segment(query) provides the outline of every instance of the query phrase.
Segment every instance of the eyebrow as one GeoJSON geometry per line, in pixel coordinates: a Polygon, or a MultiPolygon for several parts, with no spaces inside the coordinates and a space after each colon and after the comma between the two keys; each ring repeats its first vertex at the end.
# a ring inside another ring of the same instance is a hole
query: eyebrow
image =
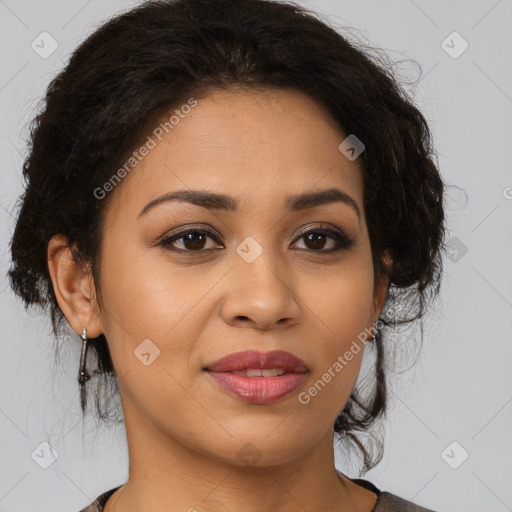
{"type": "MultiPolygon", "coordinates": [[[[175,201],[187,202],[207,209],[216,210],[223,210],[233,212],[238,210],[239,202],[234,198],[228,195],[210,192],[203,190],[192,190],[186,189],[167,193],[147,203],[138,215],[139,218],[158,205],[166,202],[175,201]]],[[[305,193],[294,195],[287,197],[284,203],[285,210],[294,211],[298,211],[323,205],[334,203],[341,203],[349,206],[354,209],[360,222],[361,220],[361,211],[356,201],[346,193],[336,188],[332,188],[325,190],[305,193]]]]}

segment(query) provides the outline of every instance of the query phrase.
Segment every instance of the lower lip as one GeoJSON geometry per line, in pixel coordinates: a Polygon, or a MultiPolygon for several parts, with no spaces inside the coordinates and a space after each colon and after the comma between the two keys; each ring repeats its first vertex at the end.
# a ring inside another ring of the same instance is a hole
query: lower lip
{"type": "Polygon", "coordinates": [[[306,374],[302,373],[290,373],[277,377],[246,377],[227,372],[207,372],[226,392],[246,402],[253,404],[267,404],[275,402],[287,396],[295,390],[305,378],[306,374]]]}

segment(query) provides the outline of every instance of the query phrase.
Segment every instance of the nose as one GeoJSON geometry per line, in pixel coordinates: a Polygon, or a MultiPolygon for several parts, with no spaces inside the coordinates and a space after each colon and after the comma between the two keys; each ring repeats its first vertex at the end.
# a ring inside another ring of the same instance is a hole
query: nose
{"type": "Polygon", "coordinates": [[[285,329],[299,322],[301,309],[299,305],[300,301],[295,289],[295,284],[291,271],[284,268],[284,262],[279,262],[268,251],[264,251],[255,261],[248,263],[236,255],[234,265],[227,277],[226,289],[228,290],[222,305],[221,314],[225,322],[232,326],[252,328],[258,330],[285,329]]]}

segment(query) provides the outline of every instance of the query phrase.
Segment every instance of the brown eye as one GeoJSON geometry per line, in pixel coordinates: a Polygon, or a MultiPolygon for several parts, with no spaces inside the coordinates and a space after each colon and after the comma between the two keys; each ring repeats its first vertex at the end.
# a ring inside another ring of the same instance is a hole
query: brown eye
{"type": "Polygon", "coordinates": [[[204,249],[208,238],[217,241],[216,237],[210,231],[204,230],[186,230],[188,231],[183,231],[172,236],[164,239],[159,245],[174,251],[183,252],[205,252],[212,249],[212,247],[204,249]],[[176,248],[174,245],[175,242],[182,242],[182,248],[176,248]]]}
{"type": "Polygon", "coordinates": [[[324,254],[333,253],[343,249],[347,249],[353,246],[354,244],[353,240],[345,235],[336,231],[328,229],[312,229],[301,235],[298,240],[304,239],[307,250],[324,254]],[[330,242],[331,247],[327,249],[323,249],[329,239],[335,243],[330,242]]]}
{"type": "Polygon", "coordinates": [[[303,237],[308,248],[315,250],[319,250],[323,249],[326,242],[329,238],[326,234],[317,232],[313,232],[308,234],[303,237]]]}

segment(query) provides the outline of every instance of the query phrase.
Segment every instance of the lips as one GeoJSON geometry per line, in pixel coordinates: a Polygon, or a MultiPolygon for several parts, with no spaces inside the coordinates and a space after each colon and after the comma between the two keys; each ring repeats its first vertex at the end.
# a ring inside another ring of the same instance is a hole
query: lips
{"type": "Polygon", "coordinates": [[[308,372],[305,362],[288,352],[280,350],[263,353],[255,350],[249,350],[231,354],[203,368],[213,381],[229,394],[249,403],[256,404],[269,404],[282,399],[291,394],[305,378],[308,372]]]}
{"type": "Polygon", "coordinates": [[[256,350],[246,350],[248,351],[236,352],[222,358],[206,367],[206,370],[213,372],[228,372],[241,371],[249,369],[268,369],[279,368],[283,370],[287,373],[303,373],[307,372],[307,368],[304,362],[290,353],[285,351],[280,350],[267,352],[260,352],[256,350]]]}

